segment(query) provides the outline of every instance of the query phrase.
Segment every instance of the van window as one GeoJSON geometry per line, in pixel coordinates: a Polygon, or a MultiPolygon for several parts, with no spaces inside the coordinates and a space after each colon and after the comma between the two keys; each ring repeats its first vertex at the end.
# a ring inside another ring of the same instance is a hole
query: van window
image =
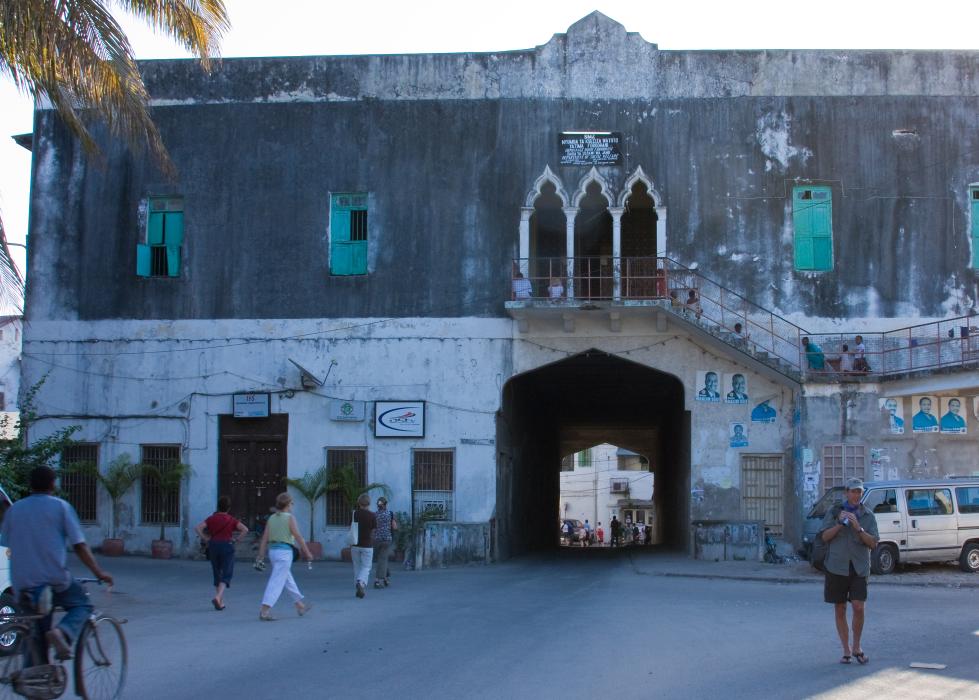
{"type": "Polygon", "coordinates": [[[811,519],[814,518],[823,518],[828,510],[835,504],[842,503],[844,487],[833,487],[828,490],[811,509],[807,517],[811,519]]]}
{"type": "Polygon", "coordinates": [[[950,489],[908,489],[906,493],[907,497],[908,514],[912,516],[941,515],[949,515],[953,513],[950,489]]]}
{"type": "Polygon", "coordinates": [[[864,500],[864,507],[874,513],[893,513],[898,512],[896,489],[875,489],[870,491],[864,500]]]}
{"type": "Polygon", "coordinates": [[[959,508],[959,513],[979,513],[979,487],[975,486],[971,487],[960,487],[955,489],[955,493],[959,508]]]}

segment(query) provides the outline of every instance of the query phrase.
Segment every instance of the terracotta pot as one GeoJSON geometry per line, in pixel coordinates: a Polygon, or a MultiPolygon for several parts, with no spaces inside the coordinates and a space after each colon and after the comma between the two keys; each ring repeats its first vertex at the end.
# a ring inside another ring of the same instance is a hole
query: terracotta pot
{"type": "Polygon", "coordinates": [[[343,562],[352,563],[352,556],[350,547],[344,547],[341,551],[341,558],[343,562]]]}
{"type": "Polygon", "coordinates": [[[125,547],[124,540],[117,538],[107,538],[102,541],[101,554],[105,556],[119,556],[125,553],[125,547]]]}
{"type": "Polygon", "coordinates": [[[168,540],[153,540],[151,543],[151,557],[159,559],[169,559],[172,557],[173,549],[173,543],[168,540]]]}
{"type": "Polygon", "coordinates": [[[322,543],[318,542],[311,541],[307,541],[307,546],[310,551],[312,555],[314,560],[318,560],[322,559],[323,555],[323,548],[322,543]]]}

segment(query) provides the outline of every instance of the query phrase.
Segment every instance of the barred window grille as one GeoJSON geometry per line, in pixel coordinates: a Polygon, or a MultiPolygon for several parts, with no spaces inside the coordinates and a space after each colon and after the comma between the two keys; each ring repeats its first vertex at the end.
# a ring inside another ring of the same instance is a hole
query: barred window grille
{"type": "Polygon", "coordinates": [[[864,445],[853,445],[834,444],[823,446],[823,485],[824,491],[834,487],[842,487],[849,478],[865,479],[865,466],[866,458],[864,445]]]}
{"type": "MultiPolygon", "coordinates": [[[[143,524],[179,525],[179,508],[180,496],[179,489],[171,493],[165,493],[156,477],[148,474],[141,477],[141,520],[143,524]]],[[[142,445],[141,450],[141,462],[163,470],[180,462],[180,445],[142,445]]]]}
{"type": "MultiPolygon", "coordinates": [[[[352,467],[357,475],[360,485],[366,486],[366,449],[327,449],[327,467],[328,479],[335,470],[347,466],[352,467]]],[[[354,508],[354,504],[348,503],[347,499],[341,490],[337,489],[327,490],[326,497],[327,526],[348,526],[350,514],[354,508]]]]}
{"type": "Polygon", "coordinates": [[[97,522],[97,480],[94,475],[71,471],[73,466],[85,463],[89,463],[98,466],[98,459],[99,449],[97,444],[77,443],[64,448],[61,457],[61,489],[65,499],[73,506],[82,522],[97,522]]]}
{"type": "Polygon", "coordinates": [[[425,516],[429,520],[453,520],[454,464],[454,452],[450,450],[422,450],[413,452],[413,504],[415,517],[425,516]]]}

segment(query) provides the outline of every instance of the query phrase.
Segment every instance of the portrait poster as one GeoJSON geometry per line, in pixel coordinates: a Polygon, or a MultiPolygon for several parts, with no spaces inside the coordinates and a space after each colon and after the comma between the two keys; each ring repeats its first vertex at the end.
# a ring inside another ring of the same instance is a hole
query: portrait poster
{"type": "Polygon", "coordinates": [[[747,404],[749,399],[747,384],[747,379],[745,373],[733,373],[724,375],[725,402],[729,404],[747,404]]]}
{"type": "Polygon", "coordinates": [[[887,431],[892,434],[904,434],[905,430],[905,422],[903,412],[903,397],[885,397],[878,400],[880,412],[886,412],[888,424],[887,431]]]}
{"type": "Polygon", "coordinates": [[[730,447],[735,448],[748,447],[748,435],[746,423],[741,422],[731,422],[729,425],[729,443],[730,447]]]}
{"type": "Polygon", "coordinates": [[[374,426],[375,437],[400,437],[417,438],[424,437],[425,431],[425,401],[376,401],[375,405],[374,426]]]}
{"type": "Polygon", "coordinates": [[[714,370],[708,370],[704,371],[697,371],[696,376],[696,387],[697,389],[696,400],[716,403],[720,402],[720,374],[714,370]]]}
{"type": "Polygon", "coordinates": [[[757,404],[751,411],[751,422],[758,423],[775,423],[777,416],[777,412],[775,408],[770,405],[770,399],[767,399],[757,404]]]}
{"type": "Polygon", "coordinates": [[[911,397],[912,423],[912,429],[914,433],[935,433],[939,432],[939,425],[937,413],[940,407],[936,396],[916,395],[911,397]]]}
{"type": "Polygon", "coordinates": [[[941,416],[939,420],[940,432],[944,434],[967,434],[967,428],[966,413],[962,409],[964,400],[960,397],[941,397],[941,416]]]}

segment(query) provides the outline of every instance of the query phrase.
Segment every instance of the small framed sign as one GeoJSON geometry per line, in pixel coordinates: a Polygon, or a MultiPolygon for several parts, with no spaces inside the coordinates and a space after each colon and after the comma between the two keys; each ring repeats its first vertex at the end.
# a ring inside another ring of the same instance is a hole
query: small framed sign
{"type": "Polygon", "coordinates": [[[236,418],[267,418],[270,414],[270,393],[241,393],[239,394],[233,394],[233,416],[236,418]]]}
{"type": "Polygon", "coordinates": [[[565,166],[609,165],[621,165],[622,158],[621,149],[622,137],[620,132],[561,132],[559,136],[559,151],[560,165],[565,166]]]}
{"type": "Polygon", "coordinates": [[[335,399],[330,401],[330,419],[334,421],[349,422],[364,421],[366,414],[366,401],[343,400],[335,399]]]}
{"type": "Polygon", "coordinates": [[[374,422],[374,431],[375,437],[400,437],[419,438],[425,436],[425,401],[376,401],[375,405],[374,422]]]}

